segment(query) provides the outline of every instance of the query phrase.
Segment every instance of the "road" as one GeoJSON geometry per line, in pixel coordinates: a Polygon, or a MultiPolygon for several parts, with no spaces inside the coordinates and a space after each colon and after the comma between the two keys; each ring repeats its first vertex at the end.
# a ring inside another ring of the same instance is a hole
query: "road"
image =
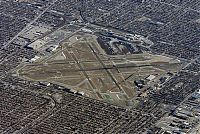
{"type": "MultiPolygon", "coordinates": [[[[58,0],[54,0],[56,1],[53,1],[53,3],[49,3],[49,6],[44,10],[33,20],[24,28],[16,35],[8,42],[0,48],[0,50],[4,49],[5,48],[11,44],[16,38],[25,32],[27,28],[28,28],[40,18],[45,12],[53,6],[55,2],[59,1],[58,0]]],[[[11,53],[5,57],[3,61],[0,62],[1,63],[2,63],[6,60],[11,56],[17,53],[15,50],[13,53],[11,53]]],[[[26,45],[23,45],[19,48],[21,49],[26,45]]]]}
{"type": "Polygon", "coordinates": [[[3,46],[2,45],[1,49],[5,48],[11,43],[20,35],[28,28],[40,18],[47,10],[55,4],[55,2],[59,1],[57,0],[55,0],[51,3],[49,3],[49,6],[44,10],[33,20],[24,28],[16,35],[8,42],[3,46]]]}

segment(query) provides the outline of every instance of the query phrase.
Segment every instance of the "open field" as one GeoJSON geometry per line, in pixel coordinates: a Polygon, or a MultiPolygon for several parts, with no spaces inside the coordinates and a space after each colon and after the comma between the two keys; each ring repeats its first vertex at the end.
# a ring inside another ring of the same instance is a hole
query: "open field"
{"type": "Polygon", "coordinates": [[[45,81],[58,84],[77,91],[82,91],[85,95],[95,99],[104,100],[118,105],[125,106],[129,100],[134,100],[137,94],[137,89],[134,83],[135,80],[144,79],[150,75],[154,75],[158,77],[167,73],[168,72],[176,72],[181,66],[180,62],[171,58],[163,56],[146,53],[135,54],[125,55],[106,55],[103,50],[98,43],[95,36],[91,35],[81,35],[81,38],[75,35],[65,42],[62,45],[55,53],[51,56],[34,63],[25,65],[17,71],[20,76],[33,81],[45,81]]]}

